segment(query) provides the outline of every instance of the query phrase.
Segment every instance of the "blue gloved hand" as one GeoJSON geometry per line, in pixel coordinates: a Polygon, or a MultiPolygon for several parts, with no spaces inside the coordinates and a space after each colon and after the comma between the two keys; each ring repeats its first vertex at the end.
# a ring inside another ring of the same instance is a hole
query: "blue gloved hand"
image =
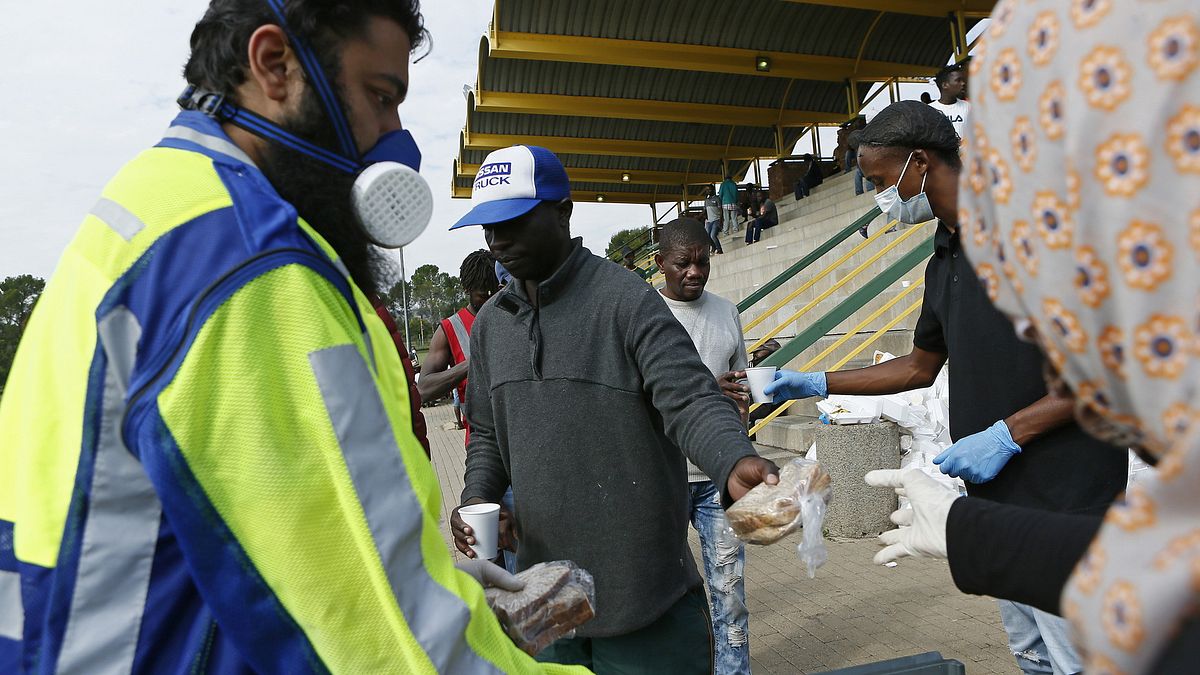
{"type": "Polygon", "coordinates": [[[780,370],[775,372],[775,380],[764,388],[764,393],[769,396],[773,396],[774,402],[780,402],[784,400],[808,398],[814,396],[826,397],[828,394],[827,389],[826,376],[825,372],[803,372],[780,370]]]}
{"type": "Polygon", "coordinates": [[[990,481],[997,475],[1013,455],[1021,452],[1021,447],[1015,443],[1005,422],[1002,419],[983,431],[961,439],[932,460],[942,472],[953,477],[960,477],[969,482],[978,484],[990,481]]]}

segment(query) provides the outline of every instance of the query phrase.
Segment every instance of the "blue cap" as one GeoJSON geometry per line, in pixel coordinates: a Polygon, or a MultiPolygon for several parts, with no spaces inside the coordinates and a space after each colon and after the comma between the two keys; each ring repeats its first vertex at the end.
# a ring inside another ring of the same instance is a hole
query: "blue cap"
{"type": "Polygon", "coordinates": [[[486,225],[506,221],[523,215],[545,200],[557,202],[570,197],[570,183],[565,170],[556,155],[543,147],[519,145],[494,151],[487,156],[477,173],[472,188],[472,209],[449,229],[453,230],[470,225],[486,225]]]}

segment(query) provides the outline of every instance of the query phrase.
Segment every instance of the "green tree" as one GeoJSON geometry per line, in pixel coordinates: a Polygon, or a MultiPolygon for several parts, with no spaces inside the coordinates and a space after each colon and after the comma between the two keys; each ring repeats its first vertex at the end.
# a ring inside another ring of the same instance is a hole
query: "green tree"
{"type": "Polygon", "coordinates": [[[23,333],[25,325],[37,299],[45,288],[45,280],[29,275],[5,278],[0,284],[0,392],[2,392],[19,342],[23,333]]]}
{"type": "Polygon", "coordinates": [[[606,256],[619,261],[624,252],[622,247],[627,246],[635,254],[649,241],[648,228],[634,228],[617,231],[611,237],[606,250],[606,256]]]}
{"type": "Polygon", "coordinates": [[[426,345],[440,321],[467,304],[466,294],[461,288],[458,278],[441,271],[436,265],[427,264],[419,267],[414,271],[409,281],[410,319],[415,319],[415,323],[410,323],[410,330],[418,337],[413,340],[426,345]]]}

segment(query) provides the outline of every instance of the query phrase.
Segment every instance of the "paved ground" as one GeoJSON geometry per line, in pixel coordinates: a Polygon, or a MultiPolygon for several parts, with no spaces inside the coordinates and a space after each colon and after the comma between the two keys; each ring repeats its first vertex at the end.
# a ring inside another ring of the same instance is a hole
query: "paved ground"
{"type": "MultiPolygon", "coordinates": [[[[813,673],[933,650],[965,663],[969,674],[1020,673],[1007,649],[995,602],[987,599],[961,594],[953,586],[947,565],[942,561],[910,560],[890,569],[873,565],[870,559],[878,547],[873,539],[829,542],[829,560],[810,581],[792,546],[786,542],[768,547],[753,547],[748,551],[747,582],[748,604],[751,611],[751,654],[755,674],[813,673]]],[[[464,460],[462,432],[442,428],[453,419],[448,406],[426,409],[435,466],[443,491],[443,515],[456,505],[461,492],[464,460]]],[[[691,540],[699,560],[694,532],[691,540]]],[[[450,547],[447,526],[442,527],[450,547]]]]}

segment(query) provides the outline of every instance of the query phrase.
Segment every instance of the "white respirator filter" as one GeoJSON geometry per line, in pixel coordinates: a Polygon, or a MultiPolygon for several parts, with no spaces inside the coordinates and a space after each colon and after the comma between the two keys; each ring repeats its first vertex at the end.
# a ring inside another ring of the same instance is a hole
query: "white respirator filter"
{"type": "Polygon", "coordinates": [[[433,209],[433,199],[431,189],[426,181],[418,172],[407,166],[396,162],[380,162],[369,165],[355,180],[352,191],[352,204],[369,239],[375,244],[384,248],[400,248],[411,243],[426,229],[432,219],[433,209]]]}

